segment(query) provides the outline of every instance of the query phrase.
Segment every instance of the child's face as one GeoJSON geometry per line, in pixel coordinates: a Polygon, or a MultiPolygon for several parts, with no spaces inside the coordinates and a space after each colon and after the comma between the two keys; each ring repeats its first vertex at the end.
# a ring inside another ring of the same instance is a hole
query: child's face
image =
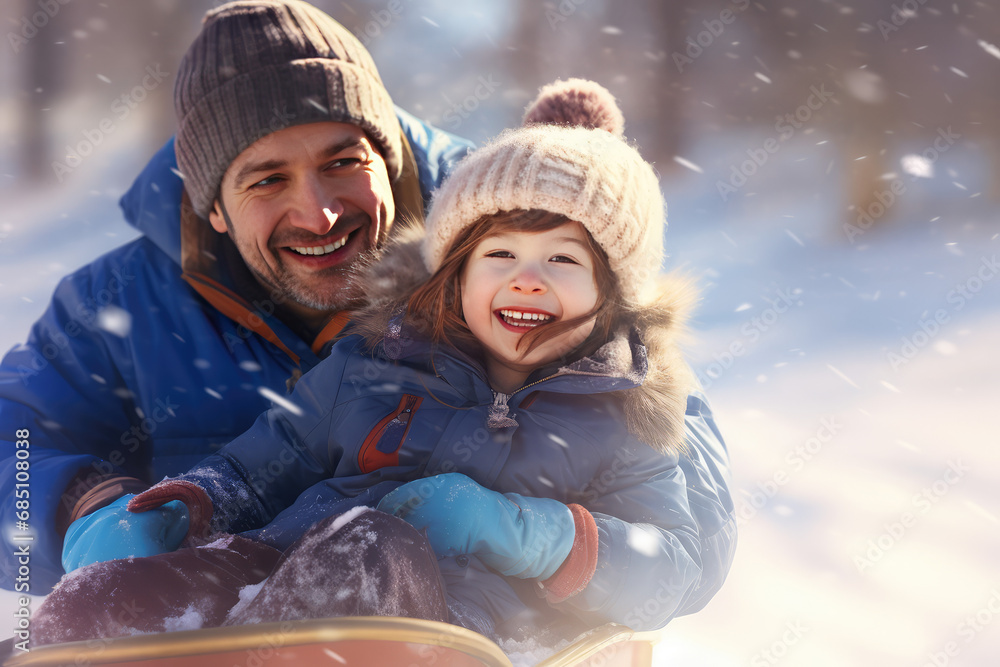
{"type": "Polygon", "coordinates": [[[494,388],[508,393],[520,387],[533,369],[561,358],[582,343],[594,328],[592,319],[537,346],[526,355],[516,347],[522,336],[537,327],[582,316],[594,309],[598,298],[598,290],[594,278],[594,262],[583,227],[577,222],[568,222],[556,228],[542,232],[507,232],[488,237],[478,244],[468,258],[461,277],[462,305],[465,322],[485,349],[487,372],[494,388]]]}

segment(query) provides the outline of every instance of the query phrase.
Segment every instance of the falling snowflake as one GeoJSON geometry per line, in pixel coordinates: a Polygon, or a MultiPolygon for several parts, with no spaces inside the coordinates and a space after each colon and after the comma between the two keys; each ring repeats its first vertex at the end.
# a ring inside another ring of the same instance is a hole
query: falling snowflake
{"type": "Polygon", "coordinates": [[[1000,59],[1000,48],[993,44],[987,42],[983,40],[980,40],[976,43],[989,54],[999,59],[1000,59]]]}
{"type": "Polygon", "coordinates": [[[907,154],[901,160],[902,171],[914,177],[927,178],[932,178],[934,175],[933,163],[928,158],[915,154],[907,154]]]}
{"type": "Polygon", "coordinates": [[[860,389],[860,387],[852,380],[841,371],[833,366],[827,363],[827,367],[843,380],[844,380],[852,386],[860,389]]]}
{"type": "Polygon", "coordinates": [[[119,337],[124,338],[128,336],[131,330],[132,317],[130,313],[116,306],[108,306],[102,309],[97,316],[97,323],[100,328],[110,333],[119,337]]]}
{"type": "Polygon", "coordinates": [[[657,555],[658,549],[657,541],[655,537],[644,530],[635,526],[629,526],[627,534],[627,543],[630,548],[640,553],[651,557],[657,555]]]}
{"type": "Polygon", "coordinates": [[[569,446],[568,442],[563,439],[555,434],[549,432],[548,438],[554,442],[559,446],[564,448],[568,448],[569,446]]]}
{"type": "Polygon", "coordinates": [[[696,164],[682,157],[678,156],[674,156],[674,161],[682,166],[691,170],[699,174],[704,173],[702,168],[696,164]]]}
{"type": "Polygon", "coordinates": [[[323,651],[327,656],[336,661],[342,664],[347,664],[347,660],[335,652],[327,648],[324,648],[323,651]]]}
{"type": "Polygon", "coordinates": [[[944,356],[951,356],[956,354],[958,350],[956,345],[948,341],[942,340],[934,342],[933,349],[944,356]]]}
{"type": "Polygon", "coordinates": [[[805,245],[798,236],[794,234],[791,230],[785,229],[785,231],[790,238],[795,241],[799,245],[804,247],[805,245]]]}
{"type": "Polygon", "coordinates": [[[296,416],[300,416],[304,413],[301,408],[284,397],[267,387],[262,386],[257,389],[259,394],[296,416]]]}

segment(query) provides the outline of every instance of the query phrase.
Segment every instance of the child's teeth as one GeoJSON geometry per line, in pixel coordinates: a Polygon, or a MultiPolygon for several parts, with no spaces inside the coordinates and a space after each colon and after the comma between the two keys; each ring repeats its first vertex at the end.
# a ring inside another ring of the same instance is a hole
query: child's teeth
{"type": "Polygon", "coordinates": [[[542,322],[552,319],[550,315],[538,313],[526,313],[521,311],[507,310],[501,310],[501,315],[508,320],[516,320],[507,322],[519,326],[526,326],[530,327],[537,326],[536,324],[528,324],[529,321],[533,322],[537,321],[542,322]]]}

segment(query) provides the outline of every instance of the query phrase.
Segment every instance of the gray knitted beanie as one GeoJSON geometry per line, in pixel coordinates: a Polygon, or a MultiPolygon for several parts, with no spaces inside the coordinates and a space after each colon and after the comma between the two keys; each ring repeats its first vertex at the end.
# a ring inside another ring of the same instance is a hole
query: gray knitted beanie
{"type": "Polygon", "coordinates": [[[663,259],[663,235],[666,223],[665,206],[654,169],[622,139],[623,117],[611,93],[594,82],[574,78],[545,86],[525,114],[526,127],[507,131],[463,160],[434,196],[426,224],[427,234],[423,249],[424,262],[433,274],[461,231],[482,217],[504,211],[539,209],[563,215],[582,224],[608,255],[612,271],[618,278],[624,300],[629,306],[648,303],[663,259]]]}
{"type": "Polygon", "coordinates": [[[325,13],[300,0],[253,0],[228,3],[206,13],[201,31],[179,64],[174,98],[179,125],[175,147],[179,167],[185,179],[185,186],[198,216],[207,217],[230,162],[258,139],[289,126],[325,121],[352,123],[363,128],[379,149],[386,162],[390,179],[395,181],[401,170],[401,132],[391,101],[369,53],[351,33],[325,13]]]}

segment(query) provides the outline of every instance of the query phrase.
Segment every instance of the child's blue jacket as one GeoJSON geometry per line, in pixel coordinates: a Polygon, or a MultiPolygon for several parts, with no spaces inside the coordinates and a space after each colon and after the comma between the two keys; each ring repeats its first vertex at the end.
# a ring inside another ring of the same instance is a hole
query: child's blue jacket
{"type": "MultiPolygon", "coordinates": [[[[255,531],[250,535],[284,548],[311,523],[359,504],[374,506],[385,493],[404,482],[446,472],[460,472],[489,489],[582,504],[596,519],[600,539],[597,572],[582,593],[554,605],[588,627],[616,621],[638,630],[660,628],[674,616],[699,610],[721,586],[732,560],[736,532],[726,450],[704,397],[696,391],[689,396],[681,377],[667,377],[666,368],[683,375],[662,330],[649,335],[657,340],[653,359],[638,332],[623,333],[583,360],[536,371],[523,388],[506,397],[491,390],[481,365],[473,357],[445,346],[433,347],[397,318],[387,319],[383,311],[378,327],[359,313],[348,336],[335,344],[329,356],[300,380],[289,398],[262,415],[250,430],[182,477],[207,491],[216,510],[212,528],[226,532],[255,531]],[[627,411],[677,410],[674,435],[668,415],[641,414],[663,433],[652,432],[649,445],[627,429],[627,411]],[[649,401],[650,393],[667,401],[649,401]]],[[[449,595],[499,624],[529,610],[548,612],[548,604],[527,583],[490,573],[474,556],[441,561],[449,595]]],[[[378,267],[386,272],[400,262],[383,259],[378,267]]]]}

